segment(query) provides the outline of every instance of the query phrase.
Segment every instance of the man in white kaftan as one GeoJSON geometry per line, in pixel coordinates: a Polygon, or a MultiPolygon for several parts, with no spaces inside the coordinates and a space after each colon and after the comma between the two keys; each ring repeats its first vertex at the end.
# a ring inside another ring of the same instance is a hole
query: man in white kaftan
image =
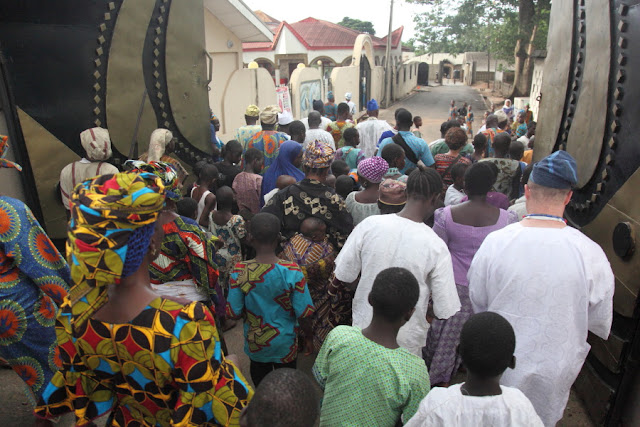
{"type": "Polygon", "coordinates": [[[385,120],[378,120],[379,107],[375,99],[372,99],[367,105],[367,113],[369,117],[368,119],[358,124],[357,127],[360,137],[360,147],[363,151],[365,157],[368,158],[374,156],[377,150],[378,142],[381,136],[386,131],[394,130],[385,120]]]}
{"type": "Polygon", "coordinates": [[[420,296],[411,319],[399,330],[397,341],[400,346],[421,357],[421,349],[425,345],[429,325],[426,318],[430,297],[433,301],[433,307],[436,318],[446,319],[458,312],[461,306],[454,281],[451,256],[445,243],[427,226],[418,218],[409,218],[404,214],[416,204],[415,196],[411,194],[413,183],[420,174],[437,174],[433,168],[410,176],[407,183],[407,204],[399,214],[377,215],[368,217],[357,226],[349,236],[336,261],[335,275],[337,279],[345,283],[353,283],[361,275],[353,300],[352,312],[353,316],[353,326],[364,328],[368,326],[372,318],[372,307],[367,300],[375,278],[379,272],[390,267],[404,267],[414,274],[420,286],[420,296]]]}
{"type": "Polygon", "coordinates": [[[305,139],[303,143],[303,150],[307,150],[306,149],[310,143],[311,144],[316,141],[319,141],[329,145],[335,150],[335,142],[333,137],[330,133],[323,129],[327,127],[321,128],[321,120],[322,118],[319,112],[315,111],[309,112],[308,121],[308,129],[305,135],[305,139]]]}
{"type": "Polygon", "coordinates": [[[503,315],[513,326],[516,336],[516,368],[504,373],[501,384],[518,388],[529,398],[546,426],[553,426],[562,418],[572,385],[581,369],[590,347],[586,340],[589,331],[604,339],[608,337],[612,320],[612,301],[614,289],[614,277],[609,263],[602,249],[583,234],[563,223],[561,217],[571,195],[570,187],[577,182],[575,162],[568,153],[559,151],[542,160],[535,166],[525,189],[528,215],[522,221],[490,234],[485,240],[473,259],[468,275],[470,298],[475,312],[491,311],[503,315]],[[522,257],[523,253],[527,254],[526,263],[522,257]]]}

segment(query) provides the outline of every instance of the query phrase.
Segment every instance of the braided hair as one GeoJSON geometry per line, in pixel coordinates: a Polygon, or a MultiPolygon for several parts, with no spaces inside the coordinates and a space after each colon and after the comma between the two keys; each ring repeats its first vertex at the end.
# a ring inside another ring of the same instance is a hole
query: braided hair
{"type": "Polygon", "coordinates": [[[438,172],[432,168],[428,168],[425,170],[415,169],[409,176],[407,182],[407,194],[408,198],[429,199],[433,197],[433,196],[442,192],[443,185],[442,180],[438,172]]]}

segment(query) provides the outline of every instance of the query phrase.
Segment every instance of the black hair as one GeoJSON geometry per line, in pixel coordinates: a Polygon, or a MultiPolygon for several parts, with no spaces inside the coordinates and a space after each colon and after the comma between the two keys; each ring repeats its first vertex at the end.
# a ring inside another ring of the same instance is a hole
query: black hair
{"type": "Polygon", "coordinates": [[[354,127],[350,127],[345,130],[343,134],[343,139],[344,137],[345,142],[351,143],[355,137],[355,136],[359,134],[359,131],[354,127]]]}
{"type": "Polygon", "coordinates": [[[233,204],[234,191],[231,187],[227,186],[221,186],[216,192],[216,199],[218,208],[231,208],[233,204]]]}
{"type": "Polygon", "coordinates": [[[421,116],[414,116],[413,119],[414,125],[415,123],[415,122],[422,119],[421,116]]]}
{"type": "Polygon", "coordinates": [[[324,104],[322,100],[313,100],[312,105],[314,111],[317,111],[321,113],[324,111],[324,104]]]}
{"type": "Polygon", "coordinates": [[[528,184],[528,181],[531,173],[535,164],[536,163],[532,163],[528,165],[527,166],[522,173],[521,180],[522,185],[528,184]]]}
{"type": "Polygon", "coordinates": [[[264,158],[264,153],[261,151],[255,148],[250,148],[245,151],[244,158],[245,164],[249,164],[253,162],[253,161],[260,160],[264,158]]]}
{"type": "Polygon", "coordinates": [[[416,170],[417,170],[417,167],[412,167],[408,168],[405,172],[405,174],[407,177],[416,170]]]}
{"type": "Polygon", "coordinates": [[[405,157],[405,153],[403,148],[399,145],[394,143],[392,144],[386,144],[381,151],[380,155],[390,166],[397,159],[405,157]]]}
{"type": "Polygon", "coordinates": [[[239,210],[238,215],[239,215],[246,221],[251,221],[255,215],[250,210],[246,208],[243,208],[239,210]]]}
{"type": "Polygon", "coordinates": [[[511,159],[519,161],[522,157],[524,153],[525,147],[524,149],[524,144],[521,142],[516,140],[511,142],[509,150],[509,154],[511,159]]]}
{"type": "Polygon", "coordinates": [[[208,162],[205,160],[201,160],[197,162],[196,162],[193,168],[193,172],[196,178],[199,178],[202,169],[208,162]]]}
{"type": "Polygon", "coordinates": [[[398,267],[393,267],[382,270],[377,276],[374,281],[368,297],[369,302],[373,308],[373,315],[384,319],[389,322],[395,322],[399,320],[416,306],[420,294],[420,290],[418,282],[414,275],[407,269],[398,267]]]}
{"type": "Polygon", "coordinates": [[[406,110],[399,111],[397,115],[396,121],[398,127],[409,128],[410,128],[413,123],[413,117],[410,111],[406,110]]]}
{"type": "Polygon", "coordinates": [[[215,180],[219,178],[219,172],[217,168],[212,164],[207,163],[201,167],[200,172],[198,179],[198,184],[203,184],[210,181],[215,180]]]}
{"type": "Polygon", "coordinates": [[[348,196],[348,194],[352,192],[354,184],[353,180],[350,176],[346,175],[342,175],[337,177],[336,181],[335,186],[336,193],[344,199],[348,196]]]}
{"type": "Polygon", "coordinates": [[[498,117],[494,114],[493,113],[488,115],[485,122],[486,124],[486,128],[488,129],[499,125],[498,121],[498,117]],[[495,126],[491,126],[491,124],[495,124],[495,126]]]}
{"type": "Polygon", "coordinates": [[[279,218],[272,214],[268,213],[258,213],[251,219],[250,230],[251,235],[254,240],[260,243],[273,243],[278,237],[281,226],[279,218]]]}
{"type": "Polygon", "coordinates": [[[469,166],[468,164],[458,162],[453,166],[452,167],[450,172],[451,178],[454,182],[459,178],[464,176],[465,173],[469,166]]]}
{"type": "Polygon", "coordinates": [[[460,336],[460,344],[458,350],[464,365],[468,371],[482,378],[490,378],[499,376],[511,365],[516,344],[516,339],[514,331],[510,323],[502,316],[493,312],[483,312],[471,316],[464,324],[460,336]]]}
{"type": "Polygon", "coordinates": [[[300,224],[300,229],[306,222],[306,225],[313,228],[322,227],[326,227],[326,223],[321,219],[313,216],[309,216],[304,219],[300,224]]]}
{"type": "Polygon", "coordinates": [[[344,102],[339,103],[337,109],[337,114],[340,115],[344,115],[349,113],[350,108],[348,104],[344,102]]]}
{"type": "Polygon", "coordinates": [[[292,135],[300,135],[305,133],[306,129],[304,125],[301,121],[297,120],[295,120],[289,124],[289,134],[292,135]]]}
{"type": "Polygon", "coordinates": [[[322,116],[319,112],[314,110],[315,111],[311,111],[308,115],[308,123],[310,127],[314,127],[320,124],[322,120],[322,116]]]}
{"type": "Polygon", "coordinates": [[[467,135],[465,131],[459,127],[455,127],[457,128],[452,128],[448,130],[445,136],[445,142],[450,150],[459,150],[463,148],[466,144],[467,140],[467,135]]]}
{"type": "Polygon", "coordinates": [[[479,133],[474,136],[473,141],[473,145],[475,150],[484,150],[487,146],[487,139],[486,135],[482,133],[479,133]]]}
{"type": "Polygon", "coordinates": [[[443,183],[439,173],[434,168],[428,168],[425,170],[416,169],[408,177],[406,190],[408,198],[412,198],[429,199],[435,195],[442,193],[443,183]]]}
{"type": "Polygon", "coordinates": [[[397,121],[397,119],[399,112],[404,111],[402,110],[406,111],[406,109],[402,107],[397,108],[394,112],[394,117],[397,121]]]}
{"type": "Polygon", "coordinates": [[[509,149],[511,142],[511,137],[505,131],[496,135],[493,141],[493,147],[495,151],[501,154],[509,154],[509,149]]]}
{"type": "Polygon", "coordinates": [[[343,160],[337,159],[332,162],[331,167],[331,171],[334,176],[338,177],[349,173],[350,169],[347,163],[343,160]]]}
{"type": "Polygon", "coordinates": [[[464,180],[465,182],[464,186],[466,194],[470,197],[473,196],[482,196],[487,194],[491,189],[496,180],[496,175],[491,166],[494,162],[477,162],[467,169],[464,175],[464,180]]]}
{"type": "Polygon", "coordinates": [[[198,204],[196,200],[190,197],[184,197],[176,202],[177,211],[178,215],[180,215],[189,218],[193,218],[197,212],[198,204]]]}
{"type": "Polygon", "coordinates": [[[253,397],[247,407],[245,415],[248,426],[253,427],[307,427],[315,424],[319,414],[320,401],[314,385],[309,377],[299,370],[288,368],[279,368],[266,375],[257,388],[253,397]]]}
{"type": "Polygon", "coordinates": [[[221,153],[222,157],[223,157],[228,153],[241,153],[243,150],[242,144],[239,141],[235,140],[229,140],[223,147],[221,153]]]}
{"type": "Polygon", "coordinates": [[[450,120],[442,123],[440,129],[441,135],[444,137],[449,129],[453,127],[460,127],[460,123],[456,120],[450,120]]]}

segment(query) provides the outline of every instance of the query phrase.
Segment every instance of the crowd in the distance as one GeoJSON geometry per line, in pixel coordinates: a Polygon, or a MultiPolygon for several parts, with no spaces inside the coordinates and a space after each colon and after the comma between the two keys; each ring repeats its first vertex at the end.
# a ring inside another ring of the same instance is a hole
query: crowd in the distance
{"type": "MultiPolygon", "coordinates": [[[[108,413],[107,425],[378,426],[555,425],[562,417],[571,386],[586,358],[588,330],[606,339],[612,322],[613,273],[601,248],[565,222],[563,212],[578,181],[575,159],[561,150],[532,163],[535,123],[528,107],[514,116],[510,103],[485,115],[484,124],[474,136],[472,106],[451,104],[449,119],[441,125],[442,138],[429,144],[421,137],[422,120],[403,108],[396,109],[394,127],[379,118],[379,107],[373,98],[358,120],[349,92],[339,104],[330,92],[326,103],[315,101],[309,116],[300,121],[275,106],[246,108],[244,125],[225,143],[220,139],[220,120],[211,115],[212,157],[193,165],[192,176],[173,154],[175,139],[168,129],[156,129],[141,159],[127,161],[122,172],[109,163],[111,148],[108,130],[93,127],[79,136],[87,155],[61,171],[59,191],[70,218],[64,259],[24,203],[0,195],[0,357],[22,377],[33,396],[38,425],[52,425],[55,418],[73,411],[77,425],[89,425],[108,413]],[[241,372],[238,356],[229,354],[224,333],[242,320],[249,372],[241,372]],[[296,370],[300,353],[315,358],[312,373],[296,370]]],[[[0,139],[0,159],[8,144],[7,137],[0,139]]],[[[0,166],[20,168],[3,158],[0,166]]]]}

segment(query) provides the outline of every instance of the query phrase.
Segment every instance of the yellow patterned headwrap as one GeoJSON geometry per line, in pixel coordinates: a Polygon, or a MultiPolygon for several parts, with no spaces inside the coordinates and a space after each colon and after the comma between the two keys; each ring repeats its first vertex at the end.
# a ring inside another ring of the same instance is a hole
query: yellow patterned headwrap
{"type": "Polygon", "coordinates": [[[108,301],[107,285],[120,283],[121,279],[137,270],[148,249],[149,241],[154,229],[155,222],[164,204],[165,196],[164,187],[160,178],[150,173],[120,173],[112,175],[104,175],[85,181],[77,186],[71,197],[72,208],[68,235],[67,250],[68,261],[71,267],[71,276],[75,285],[71,290],[65,303],[71,306],[72,322],[79,326],[101,308],[108,301]]]}

